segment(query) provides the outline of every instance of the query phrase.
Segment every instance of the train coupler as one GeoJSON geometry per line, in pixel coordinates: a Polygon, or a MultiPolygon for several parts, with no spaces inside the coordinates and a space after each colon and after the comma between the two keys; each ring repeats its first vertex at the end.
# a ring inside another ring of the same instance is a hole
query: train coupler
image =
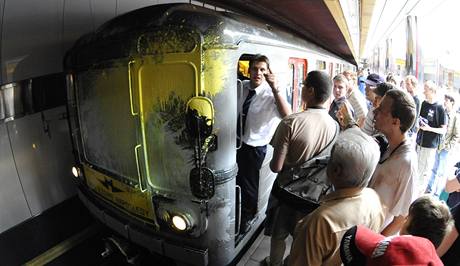
{"type": "Polygon", "coordinates": [[[118,237],[112,236],[111,236],[104,239],[103,238],[105,250],[101,253],[102,258],[106,258],[108,257],[116,252],[118,252],[122,254],[125,258],[128,263],[132,265],[136,265],[139,257],[139,254],[135,247],[126,240],[123,239],[118,237]]]}

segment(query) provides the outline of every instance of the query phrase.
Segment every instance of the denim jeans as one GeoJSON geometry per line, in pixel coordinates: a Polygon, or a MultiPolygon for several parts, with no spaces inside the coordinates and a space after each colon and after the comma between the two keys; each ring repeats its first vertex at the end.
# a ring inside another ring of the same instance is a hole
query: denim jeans
{"type": "Polygon", "coordinates": [[[418,187],[417,190],[418,195],[422,195],[426,190],[429,179],[432,173],[433,166],[435,161],[437,150],[436,148],[427,148],[417,145],[416,148],[418,159],[418,174],[419,176],[417,182],[418,187]]]}
{"type": "Polygon", "coordinates": [[[426,189],[426,192],[433,194],[436,196],[439,196],[441,192],[445,185],[445,167],[446,167],[448,151],[443,149],[444,150],[438,151],[436,152],[435,161],[434,165],[432,169],[432,174],[430,179],[429,180],[428,185],[426,189]]]}

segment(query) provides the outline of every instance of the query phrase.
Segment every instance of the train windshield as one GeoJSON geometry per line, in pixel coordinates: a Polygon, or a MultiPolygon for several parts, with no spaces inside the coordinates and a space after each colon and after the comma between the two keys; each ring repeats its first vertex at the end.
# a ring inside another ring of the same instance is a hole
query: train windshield
{"type": "Polygon", "coordinates": [[[128,81],[128,70],[127,66],[117,66],[112,68],[92,69],[78,74],[76,86],[78,109],[80,121],[81,135],[84,151],[85,159],[91,164],[108,171],[113,174],[138,181],[137,163],[135,159],[136,135],[138,131],[135,117],[131,114],[129,98],[128,81]]]}

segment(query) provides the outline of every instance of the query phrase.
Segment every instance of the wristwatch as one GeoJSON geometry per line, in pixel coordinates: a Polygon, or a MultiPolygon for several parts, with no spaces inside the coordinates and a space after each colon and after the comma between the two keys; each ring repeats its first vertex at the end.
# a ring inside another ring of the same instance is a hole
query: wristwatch
{"type": "Polygon", "coordinates": [[[272,88],[272,89],[273,94],[277,94],[281,91],[277,88],[272,88]]]}

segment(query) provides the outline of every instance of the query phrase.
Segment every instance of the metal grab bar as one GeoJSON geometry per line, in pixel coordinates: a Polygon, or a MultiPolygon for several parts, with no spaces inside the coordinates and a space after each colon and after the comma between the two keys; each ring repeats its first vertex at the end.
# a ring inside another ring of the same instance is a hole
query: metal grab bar
{"type": "MultiPolygon", "coordinates": [[[[236,149],[240,149],[242,146],[242,136],[243,132],[242,127],[243,129],[242,120],[242,112],[239,110],[238,109],[237,120],[239,124],[237,127],[237,145],[236,149]]],[[[242,102],[243,94],[243,85],[241,80],[239,79],[237,79],[237,92],[238,98],[237,102],[239,103],[242,102]]]]}
{"type": "Polygon", "coordinates": [[[139,160],[139,150],[141,147],[141,145],[139,144],[135,146],[135,157],[137,169],[139,185],[139,188],[141,192],[145,192],[147,189],[143,187],[143,180],[140,167],[139,160]]]}
{"type": "Polygon", "coordinates": [[[131,115],[134,116],[139,115],[138,111],[136,112],[134,111],[133,102],[133,88],[132,83],[131,66],[136,62],[134,61],[129,61],[128,64],[128,81],[129,93],[130,107],[131,115]]]}
{"type": "Polygon", "coordinates": [[[235,205],[236,209],[235,211],[236,215],[235,220],[236,224],[235,229],[235,235],[239,235],[241,226],[241,187],[238,185],[236,185],[236,191],[235,189],[236,194],[235,197],[236,201],[235,205]]]}

